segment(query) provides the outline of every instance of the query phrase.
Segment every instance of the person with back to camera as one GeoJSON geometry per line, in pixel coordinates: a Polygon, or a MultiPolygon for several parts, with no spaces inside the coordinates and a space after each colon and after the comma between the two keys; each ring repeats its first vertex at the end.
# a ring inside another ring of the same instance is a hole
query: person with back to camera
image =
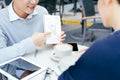
{"type": "Polygon", "coordinates": [[[98,9],[100,13],[101,17],[103,21],[104,26],[108,27],[111,26],[114,30],[114,32],[110,35],[104,39],[100,40],[99,40],[92,45],[78,60],[74,65],[70,67],[59,76],[58,80],[120,80],[120,0],[98,0],[98,9]]]}
{"type": "MultiPolygon", "coordinates": [[[[14,58],[18,56],[24,55],[27,51],[35,49],[37,47],[41,47],[45,42],[45,37],[51,33],[49,32],[44,33],[43,20],[43,15],[47,15],[48,13],[48,11],[44,8],[40,6],[39,6],[36,4],[40,1],[38,0],[12,0],[11,4],[5,8],[0,10],[0,63],[10,59],[14,58]]],[[[16,75],[16,77],[20,78],[25,76],[29,71],[26,70],[29,70],[33,71],[36,70],[36,67],[30,65],[24,62],[21,63],[23,64],[15,63],[17,64],[7,65],[3,68],[8,70],[6,71],[14,75],[16,75]],[[20,68],[25,69],[26,71],[21,71],[22,72],[18,75],[17,76],[17,71],[20,72],[18,71],[20,70],[16,70],[16,67],[20,68]],[[26,74],[24,75],[21,74],[26,74]]],[[[61,42],[63,42],[64,41],[66,36],[64,32],[62,32],[61,35],[61,42]]]]}

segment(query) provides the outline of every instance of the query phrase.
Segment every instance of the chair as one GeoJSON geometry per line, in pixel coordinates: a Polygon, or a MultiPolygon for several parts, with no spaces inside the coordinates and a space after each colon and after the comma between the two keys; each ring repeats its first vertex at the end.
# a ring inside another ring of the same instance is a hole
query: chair
{"type": "Polygon", "coordinates": [[[49,14],[53,14],[51,13],[55,12],[56,8],[56,0],[40,0],[38,4],[44,7],[48,10],[49,14]]]}
{"type": "MultiPolygon", "coordinates": [[[[78,0],[74,0],[73,4],[73,8],[72,8],[74,15],[75,16],[77,12],[80,12],[81,12],[81,9],[78,10],[80,11],[78,11],[77,6],[77,4],[78,0]]],[[[81,8],[81,5],[80,6],[81,8]]]]}
{"type": "Polygon", "coordinates": [[[49,14],[53,14],[54,13],[55,14],[57,12],[60,12],[56,10],[58,9],[56,9],[57,0],[40,0],[38,4],[44,7],[48,10],[49,14]]]}
{"type": "Polygon", "coordinates": [[[64,0],[60,0],[59,9],[61,15],[61,19],[64,12],[64,0]]]}
{"type": "Polygon", "coordinates": [[[103,26],[103,23],[98,23],[94,20],[97,18],[100,18],[100,16],[95,16],[95,12],[93,0],[82,0],[82,7],[83,11],[82,14],[83,12],[82,24],[83,22],[82,26],[84,31],[83,30],[83,34],[82,43],[84,43],[86,34],[86,31],[91,31],[92,33],[93,35],[95,31],[109,32],[112,32],[112,28],[107,28],[103,26]],[[88,28],[86,25],[88,19],[94,19],[93,24],[92,26],[88,28]]]}
{"type": "MultiPolygon", "coordinates": [[[[74,0],[74,4],[73,2],[74,8],[73,6],[74,10],[74,17],[77,11],[77,4],[78,0],[74,0]]],[[[98,0],[93,0],[93,2],[96,6],[98,0]]],[[[80,4],[80,6],[81,6],[81,5],[80,4]]]]}
{"type": "Polygon", "coordinates": [[[77,8],[77,1],[79,0],[74,0],[74,16],[75,16],[77,8]]]}
{"type": "MultiPolygon", "coordinates": [[[[38,5],[40,5],[46,8],[48,10],[49,14],[51,14],[52,15],[54,13],[55,16],[56,12],[59,12],[59,15],[60,15],[61,20],[62,20],[63,10],[64,10],[63,3],[64,0],[60,0],[60,4],[61,6],[59,6],[59,10],[56,9],[57,0],[41,0],[39,1],[38,5]],[[62,8],[62,9],[61,8],[62,8]],[[61,11],[62,10],[62,11],[61,11]]],[[[62,21],[61,22],[62,22],[62,21]]]]}
{"type": "Polygon", "coordinates": [[[81,31],[82,29],[81,34],[80,33],[75,35],[79,35],[79,34],[82,35],[82,43],[83,45],[87,36],[88,38],[88,35],[90,39],[88,40],[91,40],[95,31],[111,32],[112,32],[112,28],[107,28],[103,26],[103,23],[97,23],[95,19],[98,18],[100,18],[100,16],[95,16],[95,12],[93,0],[81,0],[82,4],[82,22],[81,23],[82,27],[81,31]],[[93,23],[91,27],[87,27],[86,23],[87,25],[87,20],[89,19],[93,19],[93,23]],[[88,33],[86,32],[92,32],[90,33],[86,34],[88,33]]]}

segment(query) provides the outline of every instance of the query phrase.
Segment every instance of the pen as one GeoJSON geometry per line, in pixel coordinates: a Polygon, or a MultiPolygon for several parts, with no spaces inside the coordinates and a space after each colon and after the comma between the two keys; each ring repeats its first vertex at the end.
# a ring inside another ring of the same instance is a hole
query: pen
{"type": "Polygon", "coordinates": [[[38,52],[38,48],[37,50],[36,48],[34,57],[36,57],[38,52]]]}

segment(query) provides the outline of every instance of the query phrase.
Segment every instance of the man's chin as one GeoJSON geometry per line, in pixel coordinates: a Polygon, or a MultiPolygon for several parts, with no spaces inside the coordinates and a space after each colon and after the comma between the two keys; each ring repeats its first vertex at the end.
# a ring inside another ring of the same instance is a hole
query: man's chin
{"type": "Polygon", "coordinates": [[[33,10],[29,11],[26,13],[29,14],[33,13],[33,10]]]}
{"type": "Polygon", "coordinates": [[[32,8],[28,9],[27,13],[30,14],[34,12],[34,8],[30,9],[32,8]]]}
{"type": "Polygon", "coordinates": [[[104,24],[103,22],[104,27],[109,28],[110,28],[110,25],[108,24],[104,24]]]}

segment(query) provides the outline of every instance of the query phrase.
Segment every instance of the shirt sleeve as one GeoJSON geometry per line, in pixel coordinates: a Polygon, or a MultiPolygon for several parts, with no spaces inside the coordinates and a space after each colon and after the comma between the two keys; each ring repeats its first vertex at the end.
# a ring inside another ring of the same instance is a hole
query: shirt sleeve
{"type": "Polygon", "coordinates": [[[8,39],[0,29],[0,63],[10,59],[14,58],[18,56],[24,55],[26,51],[27,51],[35,49],[35,46],[33,42],[31,37],[27,38],[23,40],[18,43],[14,44],[11,46],[7,47],[7,41],[8,39]]]}

